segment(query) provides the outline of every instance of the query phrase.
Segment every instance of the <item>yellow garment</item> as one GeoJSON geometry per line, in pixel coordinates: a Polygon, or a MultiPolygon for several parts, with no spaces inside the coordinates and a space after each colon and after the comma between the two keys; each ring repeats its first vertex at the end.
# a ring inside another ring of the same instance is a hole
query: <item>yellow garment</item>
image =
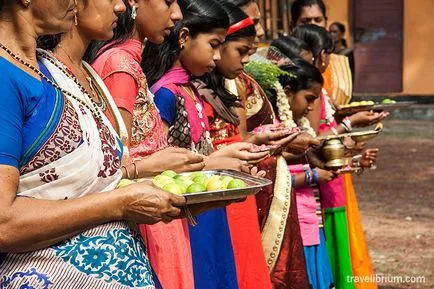
{"type": "Polygon", "coordinates": [[[353,88],[352,81],[352,75],[349,64],[348,57],[343,55],[331,54],[330,59],[330,64],[327,69],[323,74],[324,80],[324,88],[332,99],[335,105],[341,105],[348,104],[352,97],[353,88]]]}
{"type": "MultiPolygon", "coordinates": [[[[369,276],[373,276],[374,272],[371,261],[362,226],[362,222],[358,206],[351,175],[349,174],[344,174],[344,186],[346,197],[346,209],[350,246],[350,250],[352,266],[353,276],[361,280],[375,281],[375,279],[369,276]]],[[[377,289],[377,284],[374,282],[355,282],[356,289],[377,289]]]]}

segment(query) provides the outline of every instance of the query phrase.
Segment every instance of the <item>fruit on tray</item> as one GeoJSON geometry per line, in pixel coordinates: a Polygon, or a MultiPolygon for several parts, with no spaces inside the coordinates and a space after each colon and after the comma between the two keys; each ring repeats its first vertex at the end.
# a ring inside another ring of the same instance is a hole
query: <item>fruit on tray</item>
{"type": "Polygon", "coordinates": [[[134,181],[127,179],[121,179],[117,186],[117,188],[121,188],[135,183],[134,181]]]}
{"type": "Polygon", "coordinates": [[[201,172],[196,172],[189,175],[179,175],[172,171],[168,170],[152,179],[153,184],[167,192],[179,195],[190,193],[196,193],[208,191],[216,191],[230,189],[238,189],[247,187],[247,184],[243,180],[234,178],[227,176],[213,175],[211,176],[201,172]]]}
{"type": "Polygon", "coordinates": [[[359,102],[353,102],[345,105],[341,105],[340,107],[341,109],[344,108],[356,107],[360,106],[364,106],[375,105],[375,102],[371,101],[361,101],[359,102]]]}
{"type": "Polygon", "coordinates": [[[397,101],[387,98],[383,100],[382,103],[383,104],[395,104],[396,102],[397,101]]]}

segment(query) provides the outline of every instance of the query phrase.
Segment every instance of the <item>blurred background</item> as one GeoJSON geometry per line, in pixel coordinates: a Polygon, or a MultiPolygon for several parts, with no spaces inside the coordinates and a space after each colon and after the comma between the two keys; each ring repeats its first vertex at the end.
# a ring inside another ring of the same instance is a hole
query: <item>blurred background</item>
{"type": "MultiPolygon", "coordinates": [[[[328,16],[328,23],[330,24],[336,21],[343,23],[346,28],[346,38],[350,47],[354,49],[355,67],[355,82],[354,89],[356,94],[384,94],[419,96],[434,95],[434,55],[431,50],[434,45],[434,18],[432,14],[434,10],[434,0],[325,0],[328,16]]],[[[292,0],[258,0],[263,17],[263,23],[269,39],[275,38],[281,33],[288,33],[291,21],[290,9],[292,0]]]]}

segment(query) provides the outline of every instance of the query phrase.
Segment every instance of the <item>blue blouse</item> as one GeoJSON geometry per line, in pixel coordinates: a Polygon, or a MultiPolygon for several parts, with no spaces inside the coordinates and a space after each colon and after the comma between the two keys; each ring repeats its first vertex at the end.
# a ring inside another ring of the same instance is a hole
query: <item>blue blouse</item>
{"type": "Polygon", "coordinates": [[[160,113],[161,117],[165,122],[171,126],[173,125],[176,119],[177,111],[176,97],[174,93],[170,90],[166,88],[162,87],[155,93],[154,98],[155,105],[156,105],[160,113]]]}
{"type": "MultiPolygon", "coordinates": [[[[53,114],[53,110],[62,110],[64,103],[64,99],[56,94],[56,90],[44,80],[40,81],[16,66],[4,58],[0,56],[0,70],[2,73],[0,80],[1,102],[0,109],[0,164],[13,166],[19,169],[33,156],[26,154],[30,151],[35,152],[40,147],[32,147],[37,142],[42,145],[40,141],[36,142],[38,138],[48,138],[51,130],[56,126],[58,122],[52,119],[53,114]]],[[[46,67],[39,63],[41,71],[47,76],[51,77],[46,67]]]]}

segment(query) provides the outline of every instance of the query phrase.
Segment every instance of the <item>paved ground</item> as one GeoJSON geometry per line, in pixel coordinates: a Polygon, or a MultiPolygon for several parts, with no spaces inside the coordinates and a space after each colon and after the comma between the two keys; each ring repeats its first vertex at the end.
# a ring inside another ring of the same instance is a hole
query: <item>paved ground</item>
{"type": "Polygon", "coordinates": [[[366,237],[377,274],[390,275],[391,282],[384,284],[380,284],[379,289],[401,289],[405,288],[424,289],[434,289],[434,121],[411,121],[393,120],[384,122],[386,128],[383,134],[369,145],[373,147],[378,146],[381,152],[378,165],[378,169],[374,172],[368,172],[359,177],[355,177],[356,190],[363,219],[366,237]],[[391,281],[393,276],[424,277],[424,281],[410,283],[391,281]]]}

